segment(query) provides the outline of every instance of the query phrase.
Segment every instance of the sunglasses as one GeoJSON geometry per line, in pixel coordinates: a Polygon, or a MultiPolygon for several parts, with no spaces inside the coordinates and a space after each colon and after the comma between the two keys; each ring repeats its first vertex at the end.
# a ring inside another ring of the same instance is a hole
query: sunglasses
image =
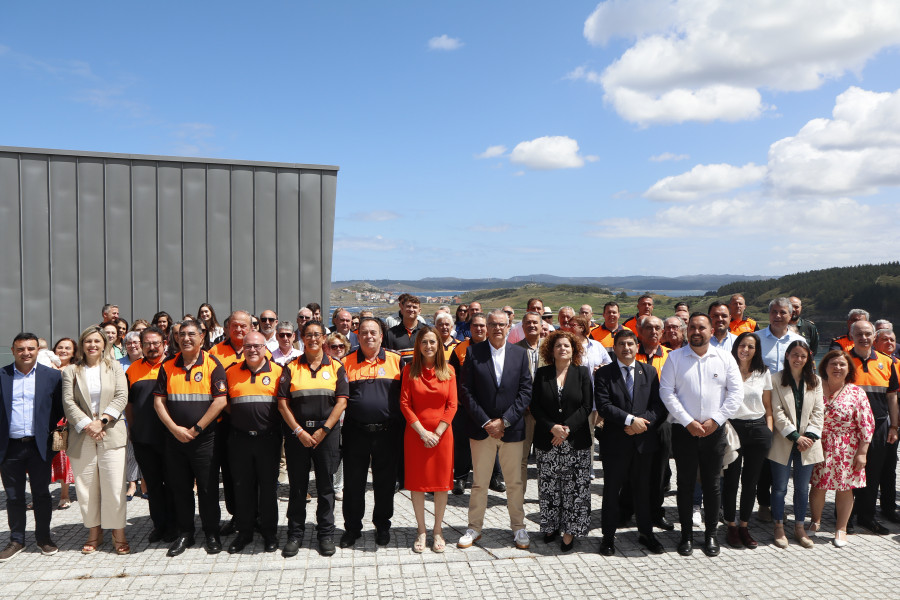
{"type": "Polygon", "coordinates": [[[257,321],[252,321],[251,324],[252,327],[257,327],[259,326],[259,322],[257,321]]]}
{"type": "Polygon", "coordinates": [[[335,345],[330,345],[329,348],[334,351],[341,351],[345,350],[345,346],[342,344],[333,344],[335,345]]]}
{"type": "Polygon", "coordinates": [[[276,318],[272,317],[261,317],[260,316],[259,321],[264,322],[275,322],[276,320],[276,318]]]}
{"type": "Polygon", "coordinates": [[[285,338],[287,339],[292,337],[293,335],[293,333],[279,333],[278,332],[277,337],[281,338],[285,338]]]}

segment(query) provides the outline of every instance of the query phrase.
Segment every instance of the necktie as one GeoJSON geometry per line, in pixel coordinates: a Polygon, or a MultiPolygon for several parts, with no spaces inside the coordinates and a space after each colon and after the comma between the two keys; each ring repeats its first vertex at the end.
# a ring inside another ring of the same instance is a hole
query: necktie
{"type": "Polygon", "coordinates": [[[634,380],[632,374],[632,367],[628,366],[622,366],[626,373],[625,382],[629,395],[629,397],[633,399],[634,380]]]}

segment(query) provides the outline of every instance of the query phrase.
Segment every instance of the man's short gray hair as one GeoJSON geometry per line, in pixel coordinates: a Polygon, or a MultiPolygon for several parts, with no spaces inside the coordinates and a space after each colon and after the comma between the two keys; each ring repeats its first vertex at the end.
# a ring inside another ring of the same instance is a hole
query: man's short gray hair
{"type": "Polygon", "coordinates": [[[445,320],[449,321],[452,326],[454,322],[453,316],[449,313],[444,311],[440,311],[435,313],[434,320],[434,324],[437,325],[441,321],[445,320]]]}
{"type": "Polygon", "coordinates": [[[874,322],[874,326],[876,330],[893,330],[893,326],[891,322],[886,319],[879,319],[874,322]]]}
{"type": "Polygon", "coordinates": [[[868,311],[861,309],[855,308],[857,309],[851,309],[848,314],[847,320],[854,319],[860,316],[864,317],[862,320],[868,321],[870,316],[868,311]]]}
{"type": "Polygon", "coordinates": [[[293,333],[294,329],[294,324],[289,321],[281,321],[277,323],[276,327],[276,331],[289,331],[293,333]]]}
{"type": "Polygon", "coordinates": [[[779,297],[781,298],[776,298],[770,301],[768,305],[768,311],[771,311],[773,307],[778,306],[785,307],[789,312],[793,309],[789,299],[786,297],[779,297]]]}
{"type": "Polygon", "coordinates": [[[882,337],[889,334],[894,334],[894,333],[893,329],[887,328],[883,329],[877,329],[875,333],[875,339],[877,340],[882,337]]]}
{"type": "Polygon", "coordinates": [[[502,317],[506,322],[508,326],[509,322],[509,315],[501,309],[496,309],[488,313],[488,319],[485,321],[489,321],[491,317],[502,317]]]}
{"type": "Polygon", "coordinates": [[[860,327],[864,326],[868,326],[874,330],[873,325],[869,321],[865,320],[855,321],[851,326],[849,332],[852,337],[860,327]]]}

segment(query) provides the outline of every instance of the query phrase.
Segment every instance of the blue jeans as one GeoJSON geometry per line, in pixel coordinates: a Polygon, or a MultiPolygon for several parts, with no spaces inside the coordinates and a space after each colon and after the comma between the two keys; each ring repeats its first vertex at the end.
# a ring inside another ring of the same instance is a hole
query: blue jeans
{"type": "Polygon", "coordinates": [[[794,487],[793,502],[795,523],[803,523],[806,517],[809,494],[809,484],[814,464],[802,465],[800,451],[795,447],[790,454],[787,465],[783,465],[774,461],[770,461],[773,481],[772,486],[771,503],[772,519],[781,522],[784,518],[784,502],[787,490],[788,481],[793,473],[793,483],[794,487]]]}

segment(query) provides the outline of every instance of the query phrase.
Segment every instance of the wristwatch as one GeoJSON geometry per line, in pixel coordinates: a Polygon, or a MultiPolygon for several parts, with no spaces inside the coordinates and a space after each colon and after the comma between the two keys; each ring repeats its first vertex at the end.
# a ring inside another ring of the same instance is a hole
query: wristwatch
{"type": "Polygon", "coordinates": [[[326,434],[330,433],[332,430],[331,428],[326,425],[322,424],[321,429],[325,431],[326,434]]]}
{"type": "Polygon", "coordinates": [[[203,428],[198,423],[193,426],[193,428],[197,434],[199,434],[203,432],[203,428]]]}
{"type": "Polygon", "coordinates": [[[105,426],[106,425],[109,423],[109,419],[108,417],[104,417],[100,419],[102,424],[105,426]]]}

